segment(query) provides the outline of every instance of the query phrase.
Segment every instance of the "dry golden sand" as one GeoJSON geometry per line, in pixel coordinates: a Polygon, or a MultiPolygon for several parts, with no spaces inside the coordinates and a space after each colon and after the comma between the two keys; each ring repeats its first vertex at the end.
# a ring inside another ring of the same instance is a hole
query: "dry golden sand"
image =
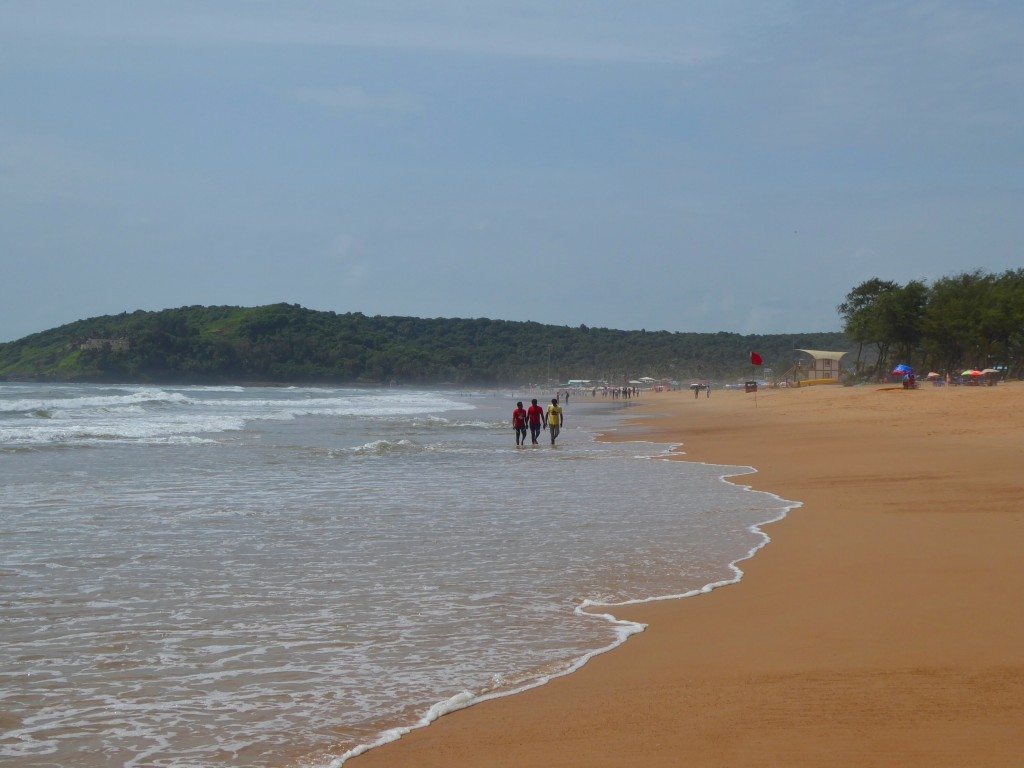
{"type": "Polygon", "coordinates": [[[650,624],[648,630],[575,673],[532,691],[468,708],[349,762],[355,768],[386,766],[783,766],[1023,766],[1024,750],[1024,384],[912,391],[829,387],[761,393],[755,411],[752,396],[721,391],[696,401],[687,393],[648,396],[641,409],[662,415],[643,423],[654,439],[683,442],[688,459],[759,467],[741,481],[806,504],[767,530],[774,541],[748,562],[742,582],[700,597],[621,609],[621,615],[650,624]]]}

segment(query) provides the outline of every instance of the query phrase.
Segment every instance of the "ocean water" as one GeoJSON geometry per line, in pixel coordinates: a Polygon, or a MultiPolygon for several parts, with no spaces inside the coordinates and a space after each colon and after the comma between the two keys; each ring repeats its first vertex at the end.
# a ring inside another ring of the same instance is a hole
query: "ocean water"
{"type": "Polygon", "coordinates": [[[6,766],[339,766],[348,753],[480,696],[500,694],[565,672],[594,652],[614,646],[639,628],[600,616],[615,610],[597,605],[681,593],[737,578],[734,563],[766,540],[753,526],[784,513],[785,501],[720,481],[730,468],[661,460],[667,445],[596,442],[596,433],[618,428],[618,411],[587,398],[570,401],[560,445],[516,450],[508,420],[516,394],[393,389],[190,387],[0,384],[0,760],[6,766]]]}

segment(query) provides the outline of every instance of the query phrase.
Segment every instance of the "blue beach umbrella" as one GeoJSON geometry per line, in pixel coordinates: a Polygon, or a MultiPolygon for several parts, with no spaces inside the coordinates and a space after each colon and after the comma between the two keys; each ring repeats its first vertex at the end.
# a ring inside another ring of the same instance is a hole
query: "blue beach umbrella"
{"type": "Polygon", "coordinates": [[[909,366],[901,363],[894,368],[891,375],[897,376],[901,376],[913,373],[913,369],[909,366]]]}

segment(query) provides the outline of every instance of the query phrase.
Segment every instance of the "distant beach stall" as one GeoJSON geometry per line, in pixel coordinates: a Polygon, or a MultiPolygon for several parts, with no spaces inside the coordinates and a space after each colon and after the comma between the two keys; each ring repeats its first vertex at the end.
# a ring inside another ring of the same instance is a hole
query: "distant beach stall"
{"type": "Polygon", "coordinates": [[[824,384],[836,384],[842,381],[841,361],[850,353],[846,351],[832,351],[801,349],[795,350],[806,356],[795,365],[793,369],[795,382],[798,386],[810,386],[824,384]]]}

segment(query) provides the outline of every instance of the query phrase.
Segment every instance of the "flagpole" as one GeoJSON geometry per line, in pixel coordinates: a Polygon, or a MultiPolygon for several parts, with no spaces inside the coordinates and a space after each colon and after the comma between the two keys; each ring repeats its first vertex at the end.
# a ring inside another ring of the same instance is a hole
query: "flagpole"
{"type": "Polygon", "coordinates": [[[757,353],[751,350],[749,354],[749,359],[752,369],[752,382],[754,386],[754,392],[755,396],[754,400],[755,404],[755,409],[757,408],[758,390],[758,382],[756,376],[757,367],[763,364],[763,358],[757,353]]]}

